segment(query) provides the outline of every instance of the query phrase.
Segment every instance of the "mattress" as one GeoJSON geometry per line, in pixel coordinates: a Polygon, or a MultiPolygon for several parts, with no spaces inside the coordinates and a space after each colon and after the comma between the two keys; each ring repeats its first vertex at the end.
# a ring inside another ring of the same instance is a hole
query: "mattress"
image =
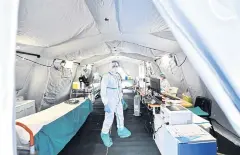
{"type": "MultiPolygon", "coordinates": [[[[35,149],[38,155],[55,155],[59,153],[72,138],[77,132],[85,122],[88,116],[93,110],[92,103],[89,99],[79,99],[80,102],[77,104],[72,104],[62,103],[40,112],[29,116],[24,118],[18,119],[17,121],[25,124],[32,130],[34,135],[35,149]]],[[[28,134],[25,131],[18,127],[17,128],[17,133],[21,141],[28,144],[29,138],[28,134]]]]}
{"type": "MultiPolygon", "coordinates": [[[[79,99],[79,103],[77,104],[72,104],[72,105],[64,103],[64,102],[54,106],[42,111],[16,120],[16,122],[20,122],[24,124],[32,130],[34,136],[41,130],[43,126],[47,125],[52,122],[65,115],[79,106],[86,101],[84,100],[86,99],[79,99]]],[[[16,131],[22,144],[28,144],[30,137],[29,135],[22,127],[16,126],[16,131]]]]}

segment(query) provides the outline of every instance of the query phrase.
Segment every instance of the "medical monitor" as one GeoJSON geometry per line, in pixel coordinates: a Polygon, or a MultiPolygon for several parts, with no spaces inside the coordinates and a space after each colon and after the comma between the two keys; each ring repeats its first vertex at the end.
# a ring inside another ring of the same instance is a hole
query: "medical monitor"
{"type": "Polygon", "coordinates": [[[154,78],[150,78],[150,86],[152,90],[160,94],[161,90],[160,92],[160,79],[154,78]]]}

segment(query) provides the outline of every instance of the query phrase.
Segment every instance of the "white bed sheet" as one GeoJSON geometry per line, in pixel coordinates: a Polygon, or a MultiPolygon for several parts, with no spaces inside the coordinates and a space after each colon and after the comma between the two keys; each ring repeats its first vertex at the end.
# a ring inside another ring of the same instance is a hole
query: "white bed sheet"
{"type": "MultiPolygon", "coordinates": [[[[62,116],[63,116],[77,107],[83,103],[86,99],[80,98],[78,104],[68,104],[64,103],[64,102],[47,109],[42,111],[16,120],[16,122],[20,122],[24,124],[29,128],[32,130],[33,134],[34,135],[38,133],[44,125],[46,125],[56,120],[62,116]]],[[[30,137],[29,135],[22,127],[16,126],[16,131],[22,144],[28,144],[30,137]]]]}

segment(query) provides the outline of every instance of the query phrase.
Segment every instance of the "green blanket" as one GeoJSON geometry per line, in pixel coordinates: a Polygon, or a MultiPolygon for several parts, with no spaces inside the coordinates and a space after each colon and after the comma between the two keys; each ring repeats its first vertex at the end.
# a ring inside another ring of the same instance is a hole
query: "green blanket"
{"type": "Polygon", "coordinates": [[[187,108],[195,114],[199,116],[208,116],[209,114],[201,109],[200,107],[196,107],[192,108],[187,108]]]}

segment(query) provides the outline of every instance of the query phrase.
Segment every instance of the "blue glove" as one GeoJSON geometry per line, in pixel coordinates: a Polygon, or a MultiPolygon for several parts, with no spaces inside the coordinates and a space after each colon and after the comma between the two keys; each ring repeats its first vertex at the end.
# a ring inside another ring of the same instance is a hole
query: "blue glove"
{"type": "Polygon", "coordinates": [[[126,103],[124,99],[121,100],[123,105],[123,110],[126,110],[128,108],[128,104],[126,103]]]}
{"type": "Polygon", "coordinates": [[[121,101],[124,106],[125,102],[122,98],[121,100],[121,101]]]}
{"type": "Polygon", "coordinates": [[[104,111],[108,113],[112,112],[111,111],[109,106],[107,105],[109,104],[105,105],[104,111]]]}

